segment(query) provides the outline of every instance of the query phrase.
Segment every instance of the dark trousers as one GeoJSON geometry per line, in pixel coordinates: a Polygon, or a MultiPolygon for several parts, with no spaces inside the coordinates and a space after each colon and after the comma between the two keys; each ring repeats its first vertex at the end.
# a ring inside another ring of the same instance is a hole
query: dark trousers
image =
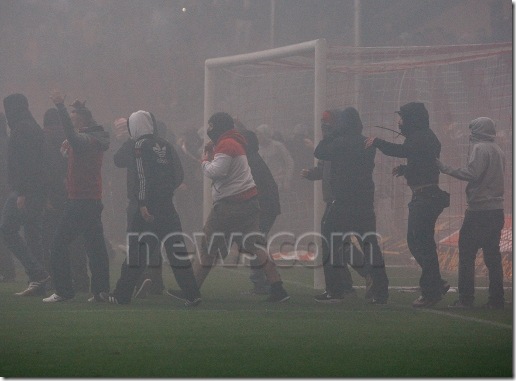
{"type": "Polygon", "coordinates": [[[338,294],[351,289],[352,285],[348,267],[348,262],[356,269],[364,268],[365,273],[369,272],[373,280],[373,294],[376,300],[386,300],[388,296],[388,280],[385,269],[385,265],[376,234],[376,218],[373,208],[344,202],[335,201],[328,204],[321,224],[321,232],[324,238],[323,243],[323,267],[326,285],[326,291],[332,294],[338,294]],[[352,242],[352,237],[356,238],[362,252],[357,251],[352,242]]]}
{"type": "Polygon", "coordinates": [[[129,239],[128,256],[122,265],[120,277],[113,292],[120,304],[129,304],[136,285],[147,267],[161,267],[161,245],[163,241],[165,251],[178,285],[189,300],[200,296],[199,289],[196,282],[184,240],[179,216],[173,207],[169,207],[149,212],[154,215],[155,219],[151,224],[142,219],[139,209],[133,216],[128,234],[134,234],[136,239],[129,239]],[[141,233],[150,233],[147,238],[138,239],[141,233]]]}
{"type": "MultiPolygon", "coordinates": [[[[88,273],[87,256],[84,246],[84,240],[82,236],[80,236],[69,245],[70,257],[73,285],[75,290],[79,292],[90,292],[90,281],[88,273]]],[[[64,203],[58,208],[47,208],[44,216],[43,237],[43,248],[45,253],[44,264],[45,269],[52,274],[51,261],[51,247],[55,233],[64,212],[64,203]]]]}
{"type": "Polygon", "coordinates": [[[0,277],[2,282],[8,282],[16,280],[16,274],[14,262],[11,253],[5,245],[3,241],[4,240],[0,240],[0,277]]]}
{"type": "MultiPolygon", "coordinates": [[[[151,294],[157,294],[161,295],[165,288],[162,275],[162,265],[161,262],[159,266],[148,266],[142,274],[136,285],[137,290],[146,279],[151,279],[152,282],[149,290],[151,294]]],[[[127,232],[131,231],[131,223],[134,217],[139,211],[138,203],[136,199],[130,199],[126,210],[127,220],[127,232]]]]}
{"type": "Polygon", "coordinates": [[[489,276],[489,302],[495,304],[504,304],[503,273],[501,261],[500,244],[501,233],[504,223],[504,215],[503,210],[487,210],[485,211],[466,211],[465,217],[459,235],[459,278],[458,283],[459,293],[459,297],[463,302],[472,304],[474,299],[475,263],[476,255],[479,249],[482,249],[484,262],[488,270],[489,276]]]}
{"type": "MultiPolygon", "coordinates": [[[[262,290],[268,292],[270,288],[270,286],[267,280],[264,270],[259,266],[261,262],[257,259],[250,260],[251,270],[250,279],[254,286],[254,290],[262,290]]],[[[275,214],[268,214],[261,211],[259,219],[259,228],[260,232],[267,236],[273,225],[276,219],[277,215],[275,214]]]]}
{"type": "Polygon", "coordinates": [[[55,291],[58,295],[69,298],[75,295],[72,279],[71,270],[69,246],[81,233],[84,238],[84,243],[89,262],[91,274],[91,293],[109,292],[109,261],[105,242],[101,215],[103,206],[100,200],[68,200],[56,231],[51,250],[51,266],[53,271],[55,291]]]}
{"type": "Polygon", "coordinates": [[[433,299],[441,298],[443,281],[441,277],[437,252],[437,248],[434,236],[435,232],[435,224],[444,207],[439,188],[429,188],[422,192],[415,193],[408,205],[409,211],[408,217],[407,240],[408,247],[411,253],[421,268],[422,272],[419,283],[423,297],[433,299]]]}
{"type": "Polygon", "coordinates": [[[44,259],[44,252],[42,242],[42,232],[43,216],[46,204],[46,195],[26,195],[26,204],[24,209],[18,209],[17,204],[18,194],[13,192],[6,201],[2,213],[0,228],[5,244],[12,253],[22,264],[29,278],[29,281],[40,281],[48,277],[48,273],[44,269],[42,262],[44,259]],[[22,226],[24,231],[24,239],[20,233],[22,226]]]}

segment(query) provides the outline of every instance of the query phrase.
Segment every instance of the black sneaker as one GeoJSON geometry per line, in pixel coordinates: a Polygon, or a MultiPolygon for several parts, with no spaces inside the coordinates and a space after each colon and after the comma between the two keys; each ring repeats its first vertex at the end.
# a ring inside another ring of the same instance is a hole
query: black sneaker
{"type": "Polygon", "coordinates": [[[112,294],[105,292],[100,292],[99,297],[105,302],[113,304],[120,304],[117,298],[112,294]]]}
{"type": "Polygon", "coordinates": [[[170,289],[165,292],[170,296],[181,301],[185,302],[187,301],[187,297],[186,296],[182,290],[178,290],[170,289]]]}
{"type": "Polygon", "coordinates": [[[427,308],[432,306],[439,302],[441,300],[440,296],[439,298],[429,298],[421,296],[413,302],[412,305],[415,308],[427,308]]]}
{"type": "Polygon", "coordinates": [[[315,302],[330,304],[342,303],[345,299],[346,293],[343,293],[334,295],[329,293],[330,292],[325,291],[325,292],[321,294],[314,297],[315,302]]]}
{"type": "Polygon", "coordinates": [[[377,305],[383,305],[387,304],[387,299],[377,298],[373,298],[370,303],[370,304],[377,305]]]}
{"type": "Polygon", "coordinates": [[[184,302],[185,307],[194,307],[200,304],[201,303],[201,299],[199,296],[198,298],[194,298],[190,300],[191,299],[187,299],[185,303],[184,302]]]}
{"type": "Polygon", "coordinates": [[[463,301],[459,300],[454,301],[452,304],[448,305],[448,308],[455,309],[471,309],[473,308],[473,304],[471,303],[466,303],[463,301]]]}
{"type": "Polygon", "coordinates": [[[271,290],[270,294],[266,301],[272,303],[280,303],[288,301],[290,297],[286,291],[282,288],[281,289],[273,291],[271,290]]]}
{"type": "Polygon", "coordinates": [[[183,301],[185,306],[188,307],[193,307],[198,305],[202,302],[200,297],[189,299],[182,290],[176,290],[170,289],[166,291],[168,295],[178,300],[183,301]]]}

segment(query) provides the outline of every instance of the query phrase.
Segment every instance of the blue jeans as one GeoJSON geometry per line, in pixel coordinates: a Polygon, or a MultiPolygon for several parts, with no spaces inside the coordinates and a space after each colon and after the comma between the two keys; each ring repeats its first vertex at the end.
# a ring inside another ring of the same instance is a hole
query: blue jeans
{"type": "Polygon", "coordinates": [[[442,191],[436,186],[435,188],[429,188],[414,194],[408,206],[409,210],[408,218],[407,239],[408,248],[415,259],[422,269],[422,272],[419,283],[422,296],[426,298],[435,299],[441,298],[443,281],[441,277],[437,252],[437,247],[434,236],[435,232],[435,225],[439,216],[447,205],[443,197],[442,191]]]}
{"type": "Polygon", "coordinates": [[[51,251],[51,264],[56,292],[59,296],[70,298],[75,295],[71,273],[69,246],[81,233],[84,237],[84,243],[89,262],[91,274],[91,291],[95,294],[109,291],[109,261],[105,242],[101,217],[103,206],[100,200],[87,199],[89,200],[68,200],[65,206],[65,210],[56,230],[51,251]]]}
{"type": "Polygon", "coordinates": [[[5,244],[13,254],[22,264],[29,278],[29,281],[40,281],[48,277],[48,273],[44,269],[42,262],[44,255],[42,241],[42,229],[43,217],[46,204],[46,195],[26,195],[26,209],[20,210],[17,206],[17,201],[18,193],[12,192],[6,201],[2,213],[0,228],[5,244]],[[24,240],[20,234],[21,226],[24,228],[24,240]]]}

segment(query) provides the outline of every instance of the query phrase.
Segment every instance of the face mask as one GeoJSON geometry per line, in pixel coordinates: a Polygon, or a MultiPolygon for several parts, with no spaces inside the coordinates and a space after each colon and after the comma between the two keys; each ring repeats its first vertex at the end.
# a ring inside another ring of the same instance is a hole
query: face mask
{"type": "Polygon", "coordinates": [[[213,143],[217,143],[217,142],[220,138],[225,132],[230,131],[227,129],[222,128],[224,127],[210,127],[207,132],[207,134],[210,139],[213,143]]]}
{"type": "Polygon", "coordinates": [[[401,124],[400,126],[399,124],[399,128],[402,135],[406,137],[408,132],[408,129],[403,125],[405,124],[401,124]]]}
{"type": "Polygon", "coordinates": [[[207,132],[207,134],[210,139],[213,143],[216,143],[217,140],[220,135],[214,128],[210,128],[207,132]]]}

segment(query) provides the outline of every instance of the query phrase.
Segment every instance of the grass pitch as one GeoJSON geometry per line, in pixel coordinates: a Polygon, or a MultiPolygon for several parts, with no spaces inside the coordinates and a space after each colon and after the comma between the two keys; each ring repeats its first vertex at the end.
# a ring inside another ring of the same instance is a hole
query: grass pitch
{"type": "MultiPolygon", "coordinates": [[[[264,302],[264,297],[241,294],[250,286],[247,268],[215,268],[203,286],[203,303],[190,310],[165,295],[150,297],[125,306],[87,303],[87,294],[78,294],[72,302],[43,304],[40,297],[21,298],[12,295],[25,287],[23,274],[19,271],[20,282],[0,285],[0,377],[204,377],[297,377],[513,377],[513,313],[511,304],[503,311],[486,311],[479,308],[467,311],[451,311],[445,307],[458,296],[451,292],[434,309],[414,310],[409,304],[420,294],[392,290],[389,304],[382,306],[369,305],[363,297],[364,288],[357,289],[357,296],[337,305],[322,305],[313,301],[313,272],[306,268],[280,269],[287,289],[293,298],[287,304],[271,305],[264,302]]],[[[388,268],[391,286],[416,286],[419,273],[417,268],[388,268]]],[[[120,258],[116,258],[112,263],[112,285],[120,274],[120,258]]],[[[164,267],[164,279],[168,287],[177,287],[169,268],[164,267]]],[[[480,305],[488,300],[486,291],[478,291],[476,304],[480,305]]],[[[353,275],[357,286],[363,286],[363,280],[353,275]]],[[[448,276],[453,287],[457,281],[448,276]]]]}

